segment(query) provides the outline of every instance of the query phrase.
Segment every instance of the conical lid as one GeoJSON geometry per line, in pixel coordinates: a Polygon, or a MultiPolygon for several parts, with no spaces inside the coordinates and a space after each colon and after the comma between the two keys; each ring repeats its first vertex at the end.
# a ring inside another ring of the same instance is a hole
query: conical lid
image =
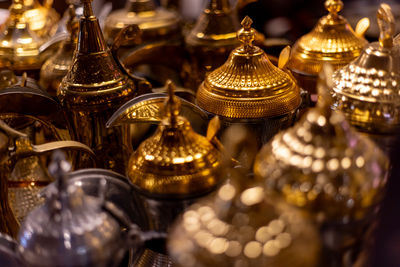
{"type": "Polygon", "coordinates": [[[186,118],[179,116],[180,110],[180,100],[173,95],[174,85],[168,84],[169,97],[164,106],[164,117],[160,125],[153,136],[143,142],[130,158],[127,174],[132,183],[141,190],[152,195],[165,196],[180,198],[202,194],[212,190],[220,181],[220,171],[221,167],[220,158],[220,151],[211,143],[209,138],[204,137],[194,132],[186,118]]]}
{"type": "Polygon", "coordinates": [[[25,263],[29,266],[83,266],[110,266],[112,262],[117,261],[119,248],[123,245],[120,227],[117,221],[102,209],[101,202],[98,198],[86,196],[76,185],[67,185],[67,173],[71,167],[64,157],[61,152],[56,152],[49,168],[50,173],[56,178],[56,187],[50,188],[45,203],[30,213],[21,227],[18,238],[20,246],[18,252],[25,263]]]}
{"type": "Polygon", "coordinates": [[[171,232],[168,247],[171,256],[178,266],[203,267],[232,266],[255,266],[284,267],[317,266],[320,243],[316,230],[304,214],[277,199],[267,199],[263,187],[253,182],[251,178],[242,173],[231,173],[229,180],[213,195],[187,209],[171,232]]]}
{"type": "Polygon", "coordinates": [[[133,94],[135,90],[133,81],[124,74],[114,59],[104,40],[99,24],[98,20],[93,14],[91,0],[82,0],[84,7],[84,14],[80,20],[80,27],[77,48],[75,52],[72,65],[60,86],[58,94],[62,102],[64,101],[71,105],[104,105],[133,94]]]}
{"type": "Polygon", "coordinates": [[[286,72],[274,66],[270,61],[264,51],[260,48],[252,44],[255,38],[255,30],[251,28],[252,20],[247,16],[242,22],[243,27],[237,34],[237,38],[242,42],[241,46],[232,51],[227,62],[217,69],[209,74],[203,83],[201,84],[197,93],[197,102],[200,107],[209,112],[218,115],[229,118],[262,118],[280,116],[294,111],[300,105],[300,91],[294,79],[286,72]]]}
{"type": "Polygon", "coordinates": [[[207,6],[197,21],[194,27],[187,36],[185,41],[188,46],[202,46],[209,47],[209,49],[216,48],[223,46],[229,46],[236,47],[239,43],[236,38],[236,32],[239,28],[238,21],[233,17],[233,12],[230,5],[229,0],[209,0],[207,6]]]}
{"type": "Polygon", "coordinates": [[[375,207],[381,199],[388,169],[388,161],[384,154],[372,141],[356,132],[347,122],[342,113],[333,111],[330,108],[332,101],[329,91],[332,86],[331,76],[333,72],[332,68],[327,66],[324,74],[326,81],[319,83],[320,98],[316,108],[311,109],[295,126],[276,135],[271,142],[263,147],[257,157],[254,168],[255,174],[264,181],[269,191],[282,196],[287,202],[312,212],[318,220],[333,222],[352,222],[365,219],[374,212],[375,207]]]}
{"type": "Polygon", "coordinates": [[[122,28],[136,23],[142,31],[142,41],[164,41],[168,36],[172,37],[172,35],[177,34],[179,30],[179,16],[174,12],[161,8],[156,8],[153,0],[128,0],[125,8],[120,10],[113,11],[106,19],[104,31],[107,39],[113,41],[122,28]]]}
{"type": "Polygon", "coordinates": [[[390,8],[387,4],[382,4],[377,13],[378,24],[380,28],[380,35],[379,42],[375,42],[365,47],[360,56],[348,65],[334,73],[334,83],[333,91],[336,102],[333,107],[342,110],[351,124],[364,131],[375,133],[394,133],[400,131],[400,46],[393,46],[393,35],[395,31],[395,21],[390,8]]]}
{"type": "MultiPolygon", "coordinates": [[[[294,71],[299,73],[317,76],[321,70],[324,62],[328,62],[336,69],[344,66],[360,55],[362,48],[366,45],[367,41],[361,37],[361,34],[356,34],[348,23],[347,20],[338,14],[343,8],[343,2],[340,0],[325,0],[325,7],[329,12],[329,14],[321,18],[313,30],[299,39],[294,46],[289,64],[289,68],[294,71]]],[[[364,33],[369,24],[368,20],[360,24],[359,28],[363,28],[363,30],[357,30],[364,33]]]]}
{"type": "Polygon", "coordinates": [[[3,67],[10,63],[13,70],[19,71],[32,70],[39,70],[44,59],[40,55],[39,48],[43,41],[35,33],[31,31],[24,16],[26,10],[22,0],[13,0],[13,2],[9,9],[10,11],[10,15],[5,24],[5,26],[0,34],[0,67],[3,67]]]}

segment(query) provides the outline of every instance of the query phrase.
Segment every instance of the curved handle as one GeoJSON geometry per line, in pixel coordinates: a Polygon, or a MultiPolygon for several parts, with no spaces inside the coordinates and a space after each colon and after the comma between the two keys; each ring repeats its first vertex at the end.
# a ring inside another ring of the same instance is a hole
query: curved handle
{"type": "Polygon", "coordinates": [[[364,38],[364,36],[366,32],[369,28],[370,26],[370,22],[369,18],[365,17],[365,18],[360,19],[357,24],[355,30],[356,35],[361,38],[364,38]]]}
{"type": "Polygon", "coordinates": [[[377,12],[377,20],[380,31],[379,42],[381,47],[384,48],[389,48],[393,47],[393,37],[395,29],[395,21],[391,9],[389,5],[382,3],[380,7],[377,12]]]}

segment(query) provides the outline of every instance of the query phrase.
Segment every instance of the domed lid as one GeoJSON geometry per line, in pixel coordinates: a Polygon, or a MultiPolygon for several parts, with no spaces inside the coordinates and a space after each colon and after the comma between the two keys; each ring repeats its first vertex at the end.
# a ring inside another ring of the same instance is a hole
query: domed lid
{"type": "Polygon", "coordinates": [[[177,33],[179,29],[179,16],[174,12],[161,8],[156,8],[153,0],[128,0],[125,8],[120,10],[113,11],[107,18],[105,24],[105,32],[107,39],[114,40],[119,31],[128,25],[137,24],[142,31],[142,39],[145,41],[159,40],[164,40],[165,36],[173,33],[177,33]]]}
{"type": "Polygon", "coordinates": [[[374,133],[391,133],[400,131],[400,46],[393,46],[393,35],[395,31],[395,22],[390,7],[386,4],[382,4],[377,13],[377,19],[380,30],[380,35],[379,42],[375,42],[365,47],[359,58],[358,58],[345,67],[339,70],[334,73],[334,85],[333,90],[336,101],[334,106],[344,112],[350,123],[364,131],[370,131],[374,133]]]}
{"type": "MultiPolygon", "coordinates": [[[[300,105],[300,91],[294,79],[287,72],[274,66],[270,61],[264,51],[260,48],[252,44],[255,38],[255,30],[251,28],[252,20],[247,16],[242,22],[243,27],[237,34],[237,38],[242,42],[241,46],[232,51],[226,63],[209,74],[203,83],[201,84],[197,93],[197,102],[200,107],[211,113],[225,117],[232,118],[263,118],[284,115],[295,110],[300,105]]],[[[285,50],[282,57],[287,58],[288,50],[285,50]]]]}
{"type": "Polygon", "coordinates": [[[369,19],[363,19],[358,23],[355,33],[347,21],[348,20],[337,14],[343,9],[343,2],[340,0],[325,0],[325,7],[329,12],[329,14],[321,18],[313,30],[299,39],[294,46],[289,64],[289,68],[294,71],[310,75],[318,75],[322,68],[324,62],[328,62],[336,69],[344,66],[360,55],[362,49],[367,42],[362,36],[369,27],[369,19]]]}
{"type": "Polygon", "coordinates": [[[107,213],[102,210],[102,205],[100,199],[87,196],[76,186],[66,184],[67,173],[71,167],[61,152],[56,152],[49,167],[50,172],[56,179],[56,186],[50,189],[46,200],[44,204],[30,213],[21,227],[18,238],[20,257],[30,266],[82,266],[107,266],[116,259],[119,248],[122,244],[122,237],[118,222],[107,213]]]}
{"type": "MultiPolygon", "coordinates": [[[[174,96],[174,86],[169,82],[168,87],[169,98],[164,105],[164,115],[160,125],[153,136],[143,142],[139,147],[132,155],[129,161],[128,176],[133,184],[144,192],[155,196],[181,198],[202,194],[207,192],[214,188],[221,180],[220,174],[221,164],[220,160],[221,152],[210,142],[214,139],[218,126],[210,124],[207,138],[200,135],[194,132],[186,118],[179,116],[180,110],[180,100],[174,96]]],[[[211,120],[214,124],[216,120],[211,120]]]]}
{"type": "Polygon", "coordinates": [[[312,109],[293,127],[276,135],[271,142],[263,147],[257,157],[254,168],[255,174],[264,180],[268,188],[285,198],[287,202],[311,211],[318,219],[334,221],[364,219],[378,202],[385,184],[388,165],[387,159],[383,153],[372,141],[356,132],[347,122],[342,113],[333,111],[330,107],[332,100],[329,90],[332,86],[331,76],[333,72],[332,67],[326,66],[324,75],[327,80],[319,83],[319,90],[320,98],[316,107],[312,109]]]}
{"type": "Polygon", "coordinates": [[[13,2],[9,9],[10,11],[10,15],[6,22],[4,27],[0,34],[0,67],[5,66],[4,64],[11,63],[11,69],[19,71],[40,69],[43,60],[40,55],[39,48],[43,41],[30,30],[23,13],[26,11],[23,0],[13,0],[13,2]]]}
{"type": "Polygon", "coordinates": [[[236,38],[236,32],[239,28],[238,21],[233,17],[233,12],[230,5],[229,0],[209,0],[206,8],[198,19],[194,27],[187,36],[185,40],[186,44],[190,46],[203,46],[211,48],[215,47],[216,48],[222,46],[229,46],[236,47],[239,43],[236,38]]]}
{"type": "Polygon", "coordinates": [[[267,198],[263,187],[251,181],[245,174],[241,173],[228,180],[213,196],[193,205],[183,213],[182,218],[172,230],[170,235],[168,247],[171,256],[178,266],[204,267],[231,266],[263,266],[276,267],[291,266],[295,267],[306,266],[316,266],[318,259],[320,244],[316,230],[304,214],[286,204],[282,200],[267,198]]]}
{"type": "Polygon", "coordinates": [[[104,40],[99,24],[98,19],[94,16],[91,3],[92,0],[81,0],[84,6],[84,13],[80,20],[80,23],[77,47],[71,67],[60,85],[59,96],[62,100],[67,95],[74,99],[71,101],[74,105],[89,104],[98,105],[108,103],[114,99],[134,93],[135,89],[133,81],[127,76],[114,59],[104,40]]]}

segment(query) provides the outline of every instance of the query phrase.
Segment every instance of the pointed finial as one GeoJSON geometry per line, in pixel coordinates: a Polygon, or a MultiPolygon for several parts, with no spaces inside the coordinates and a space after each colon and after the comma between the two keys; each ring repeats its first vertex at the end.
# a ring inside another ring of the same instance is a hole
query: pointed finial
{"type": "Polygon", "coordinates": [[[181,105],[180,101],[175,95],[175,84],[170,80],[169,79],[166,83],[168,95],[168,99],[166,101],[164,105],[164,116],[165,116],[170,119],[169,120],[171,124],[172,125],[176,124],[176,120],[180,113],[180,109],[181,105]]]}
{"type": "Polygon", "coordinates": [[[83,13],[84,17],[88,18],[94,16],[93,10],[92,7],[92,0],[81,0],[81,2],[83,5],[83,13]]]}
{"type": "Polygon", "coordinates": [[[377,20],[380,31],[379,42],[381,47],[385,48],[389,48],[393,47],[393,37],[395,30],[395,21],[390,6],[384,3],[380,5],[380,7],[377,12],[377,20]]]}
{"type": "Polygon", "coordinates": [[[237,36],[238,40],[242,42],[244,49],[245,52],[250,52],[251,48],[253,47],[252,43],[255,39],[255,31],[251,26],[253,22],[251,18],[247,16],[242,20],[241,24],[243,28],[238,31],[237,36]]]}
{"type": "Polygon", "coordinates": [[[325,7],[329,12],[329,13],[333,15],[337,15],[337,13],[338,13],[342,10],[344,5],[342,1],[340,0],[326,0],[325,3],[325,7]]]}
{"type": "Polygon", "coordinates": [[[333,98],[331,92],[331,91],[333,87],[333,80],[332,75],[333,77],[334,70],[331,64],[327,63],[326,62],[323,66],[322,70],[319,75],[318,86],[317,85],[318,91],[318,96],[319,96],[317,105],[320,107],[327,108],[330,110],[330,107],[333,103],[333,98]]]}
{"type": "Polygon", "coordinates": [[[66,177],[67,173],[71,170],[71,166],[69,162],[66,160],[66,156],[65,153],[60,150],[56,150],[52,155],[52,159],[50,164],[48,168],[50,175],[53,176],[56,181],[57,187],[59,193],[63,191],[65,191],[66,183],[66,177]]]}
{"type": "Polygon", "coordinates": [[[77,18],[76,17],[76,13],[75,6],[72,4],[70,4],[68,9],[69,15],[69,17],[67,23],[67,28],[69,32],[71,35],[71,41],[72,41],[76,40],[78,35],[79,29],[79,23],[77,18]]]}

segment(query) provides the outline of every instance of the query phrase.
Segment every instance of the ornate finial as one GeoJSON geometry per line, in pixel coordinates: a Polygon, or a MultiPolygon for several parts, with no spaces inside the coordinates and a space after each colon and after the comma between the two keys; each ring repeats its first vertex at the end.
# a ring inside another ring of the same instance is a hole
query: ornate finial
{"type": "Polygon", "coordinates": [[[330,106],[332,105],[333,101],[332,95],[331,94],[331,90],[333,87],[333,81],[332,76],[334,72],[334,70],[331,64],[327,63],[325,63],[322,68],[322,70],[319,75],[318,88],[318,94],[319,96],[318,101],[318,105],[319,107],[328,108],[330,111],[330,106]]]}
{"type": "Polygon", "coordinates": [[[250,52],[251,48],[253,47],[252,43],[255,39],[255,31],[251,26],[253,22],[250,17],[246,16],[242,21],[241,23],[242,27],[243,28],[238,31],[237,36],[238,40],[242,42],[244,48],[244,52],[250,52]]]}
{"type": "Polygon", "coordinates": [[[342,10],[344,5],[342,1],[340,0],[326,0],[325,3],[325,7],[329,12],[329,13],[333,15],[337,15],[337,13],[338,13],[342,10]]]}
{"type": "Polygon", "coordinates": [[[169,79],[166,83],[168,94],[168,98],[165,103],[164,106],[164,116],[165,116],[170,119],[169,120],[172,126],[176,123],[177,115],[179,117],[181,104],[179,99],[174,95],[175,90],[175,86],[173,82],[169,79]]]}
{"type": "Polygon", "coordinates": [[[379,42],[382,48],[389,48],[393,47],[393,37],[395,30],[395,21],[390,6],[384,3],[380,5],[380,7],[377,12],[377,20],[380,30],[379,42]]]}
{"type": "Polygon", "coordinates": [[[66,181],[66,174],[71,170],[71,166],[69,162],[66,159],[66,155],[61,150],[57,150],[53,153],[51,162],[48,168],[50,175],[52,175],[56,181],[57,185],[58,193],[65,191],[66,181]]]}
{"type": "Polygon", "coordinates": [[[81,0],[81,2],[83,5],[84,12],[83,13],[84,17],[90,17],[94,16],[93,10],[92,7],[92,0],[81,0]]]}

